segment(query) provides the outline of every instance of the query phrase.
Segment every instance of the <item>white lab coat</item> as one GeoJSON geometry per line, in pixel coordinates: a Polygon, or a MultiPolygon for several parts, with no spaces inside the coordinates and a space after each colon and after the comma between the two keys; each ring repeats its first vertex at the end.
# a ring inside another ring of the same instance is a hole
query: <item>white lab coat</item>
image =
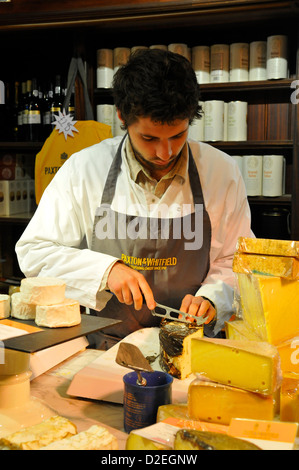
{"type": "MultiPolygon", "coordinates": [[[[25,276],[49,276],[62,278],[66,283],[66,295],[79,301],[81,305],[94,309],[101,310],[108,300],[102,281],[107,270],[116,260],[113,256],[91,251],[92,234],[95,214],[100,202],[103,189],[112,160],[116,153],[122,137],[115,137],[85,149],[71,156],[63,165],[45,191],[35,214],[15,247],[21,270],[25,276]]],[[[232,271],[232,260],[238,236],[253,237],[250,227],[250,212],[244,184],[238,166],[230,156],[205,143],[189,142],[199,172],[205,204],[211,221],[212,233],[209,273],[197,293],[211,299],[217,307],[218,319],[227,319],[233,311],[234,290],[236,286],[235,276],[232,271]]],[[[152,194],[148,194],[130,179],[126,159],[123,158],[122,168],[117,180],[116,193],[120,197],[113,202],[114,211],[127,200],[127,210],[139,215],[151,215],[152,194]]],[[[184,204],[193,203],[188,180],[175,179],[172,184],[177,189],[169,191],[170,216],[184,204]]],[[[125,153],[125,145],[121,151],[125,153]]]]}

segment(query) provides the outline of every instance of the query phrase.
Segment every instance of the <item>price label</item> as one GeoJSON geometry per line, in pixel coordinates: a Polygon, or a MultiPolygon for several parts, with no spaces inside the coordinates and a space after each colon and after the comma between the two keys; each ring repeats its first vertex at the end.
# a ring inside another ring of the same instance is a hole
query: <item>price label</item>
{"type": "Polygon", "coordinates": [[[54,119],[56,120],[51,123],[51,124],[55,124],[55,129],[60,133],[58,134],[63,133],[66,141],[68,137],[69,136],[74,137],[73,131],[74,132],[79,132],[74,125],[77,121],[74,121],[72,116],[69,114],[65,114],[65,112],[61,112],[60,110],[58,115],[54,114],[54,119]]]}
{"type": "Polygon", "coordinates": [[[242,439],[249,440],[262,448],[266,450],[285,450],[292,449],[294,445],[298,428],[298,424],[296,423],[273,421],[259,420],[250,420],[235,418],[231,420],[229,428],[228,434],[242,439]]]}

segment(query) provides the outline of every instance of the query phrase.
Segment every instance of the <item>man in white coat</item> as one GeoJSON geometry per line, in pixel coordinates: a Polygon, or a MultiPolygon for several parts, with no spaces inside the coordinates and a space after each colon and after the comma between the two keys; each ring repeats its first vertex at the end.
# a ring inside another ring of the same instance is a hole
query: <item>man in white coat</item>
{"type": "Polygon", "coordinates": [[[237,165],[230,156],[205,143],[187,141],[189,126],[193,120],[201,117],[199,86],[189,61],[180,55],[156,49],[138,50],[116,74],[113,83],[114,102],[126,132],[125,136],[106,140],[72,155],[61,168],[45,191],[33,217],[16,246],[20,267],[25,276],[52,276],[64,279],[67,287],[67,296],[78,300],[96,315],[119,319],[123,321],[99,334],[96,347],[105,348],[139,328],[158,325],[159,319],[151,314],[156,302],[181,310],[187,314],[205,317],[205,334],[215,336],[233,313],[235,280],[232,270],[232,259],[239,236],[252,236],[250,225],[250,211],[242,178],[237,165]]]}

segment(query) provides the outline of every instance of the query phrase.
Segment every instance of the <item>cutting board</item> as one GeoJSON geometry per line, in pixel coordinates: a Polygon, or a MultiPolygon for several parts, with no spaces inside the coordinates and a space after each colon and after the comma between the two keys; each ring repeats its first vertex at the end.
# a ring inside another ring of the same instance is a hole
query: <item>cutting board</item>
{"type": "MultiPolygon", "coordinates": [[[[30,353],[34,353],[62,343],[84,336],[113,325],[120,323],[120,320],[116,320],[87,314],[81,314],[81,324],[72,327],[52,328],[37,327],[39,331],[31,332],[27,334],[6,339],[3,342],[5,348],[30,353]]],[[[13,319],[13,322],[17,323],[21,323],[27,326],[36,327],[34,320],[21,320],[13,319]]]]}
{"type": "MultiPolygon", "coordinates": [[[[68,395],[91,399],[100,400],[123,404],[123,376],[131,371],[119,365],[115,361],[116,355],[118,350],[119,344],[117,344],[76,373],[67,391],[68,395]]],[[[153,370],[161,371],[159,363],[159,353],[160,349],[159,338],[159,328],[144,328],[132,333],[122,340],[122,341],[134,344],[138,347],[146,358],[156,359],[151,364],[153,370]]],[[[186,403],[189,384],[196,378],[193,374],[186,379],[182,380],[174,378],[172,389],[172,403],[186,403]]]]}

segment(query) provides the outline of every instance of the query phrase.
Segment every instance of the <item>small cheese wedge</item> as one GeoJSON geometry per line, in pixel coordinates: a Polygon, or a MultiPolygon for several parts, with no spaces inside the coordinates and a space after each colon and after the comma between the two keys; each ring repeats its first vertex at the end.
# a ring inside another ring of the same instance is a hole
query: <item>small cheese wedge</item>
{"type": "Polygon", "coordinates": [[[24,298],[23,294],[20,292],[16,292],[11,295],[11,316],[15,318],[26,320],[34,320],[36,315],[36,306],[37,305],[28,303],[24,298]]]}
{"type": "Polygon", "coordinates": [[[10,315],[10,296],[6,294],[0,294],[0,319],[8,318],[10,315]]]}
{"type": "Polygon", "coordinates": [[[273,395],[267,396],[228,386],[206,380],[195,379],[189,386],[188,391],[188,413],[191,418],[195,420],[200,420],[225,425],[229,425],[232,418],[255,419],[270,420],[274,419],[277,407],[276,401],[273,395]]]}
{"type": "Polygon", "coordinates": [[[248,441],[224,434],[211,432],[183,429],[177,432],[174,443],[174,450],[222,450],[261,450],[258,446],[248,441]]]}
{"type": "Polygon", "coordinates": [[[242,388],[242,389],[267,395],[272,395],[279,387],[281,382],[280,358],[277,348],[265,342],[250,341],[243,341],[213,338],[191,339],[191,364],[192,372],[196,373],[213,381],[226,385],[242,388]]]}
{"type": "Polygon", "coordinates": [[[185,419],[183,420],[189,419],[188,411],[188,407],[187,403],[181,403],[177,404],[172,404],[162,405],[158,407],[156,422],[164,421],[170,417],[174,417],[178,419],[185,419]]]}
{"type": "Polygon", "coordinates": [[[80,305],[78,301],[70,299],[64,299],[61,303],[53,305],[36,305],[36,313],[35,322],[38,326],[51,328],[68,327],[77,325],[81,323],[80,305]]]}
{"type": "Polygon", "coordinates": [[[288,422],[299,422],[299,376],[294,373],[284,373],[283,378],[280,395],[280,420],[288,422]]]}
{"type": "Polygon", "coordinates": [[[282,256],[299,257],[299,242],[297,241],[286,240],[266,239],[261,238],[239,237],[237,244],[237,251],[240,252],[258,254],[269,255],[282,256]]]}
{"type": "Polygon", "coordinates": [[[258,335],[247,323],[242,320],[232,320],[234,321],[225,322],[225,331],[226,337],[227,339],[238,340],[245,340],[262,341],[262,340],[258,335]]]}
{"type": "Polygon", "coordinates": [[[203,326],[199,327],[190,322],[168,321],[163,320],[161,323],[159,336],[160,344],[160,354],[159,363],[162,370],[179,379],[186,379],[191,373],[191,338],[203,338],[203,326]]]}
{"type": "Polygon", "coordinates": [[[263,276],[252,274],[236,274],[240,293],[240,298],[242,310],[242,317],[245,322],[251,326],[262,340],[275,345],[294,337],[299,331],[299,317],[298,313],[299,297],[299,280],[289,280],[274,276],[263,276]]]}
{"type": "Polygon", "coordinates": [[[287,279],[299,279],[299,259],[291,257],[282,256],[260,255],[235,252],[233,260],[233,271],[236,273],[256,274],[265,275],[278,276],[287,279]]]}
{"type": "Polygon", "coordinates": [[[0,448],[4,448],[12,450],[37,450],[49,444],[54,441],[65,438],[77,433],[77,428],[72,422],[65,418],[60,416],[53,416],[37,424],[23,429],[0,439],[0,448]]]}
{"type": "Polygon", "coordinates": [[[38,450],[118,450],[118,442],[115,436],[110,433],[106,428],[97,425],[93,425],[88,429],[79,433],[63,439],[62,440],[58,440],[38,450]]]}
{"type": "Polygon", "coordinates": [[[63,280],[50,277],[29,277],[21,280],[20,292],[22,293],[26,302],[37,305],[51,305],[63,302],[65,295],[65,288],[66,286],[63,280]]]}

